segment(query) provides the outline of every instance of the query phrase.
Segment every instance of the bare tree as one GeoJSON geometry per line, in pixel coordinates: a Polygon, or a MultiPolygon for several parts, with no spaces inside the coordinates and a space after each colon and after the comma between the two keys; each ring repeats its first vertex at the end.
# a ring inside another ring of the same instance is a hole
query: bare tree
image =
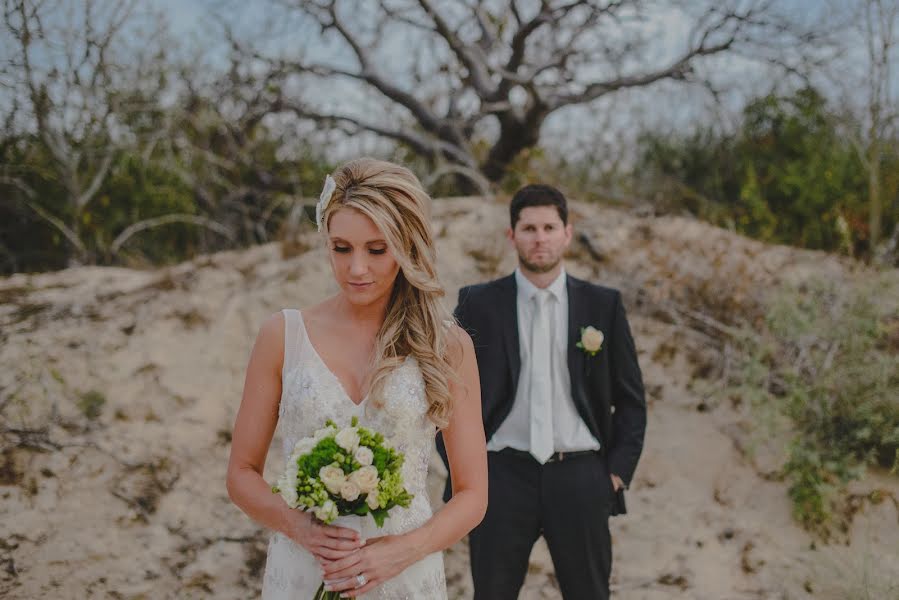
{"type": "Polygon", "coordinates": [[[21,99],[20,128],[32,131],[51,159],[55,176],[67,193],[68,216],[52,215],[37,203],[33,193],[19,176],[4,175],[4,181],[22,192],[21,198],[40,216],[57,228],[74,247],[80,259],[86,259],[87,249],[79,234],[83,211],[96,195],[110,171],[119,143],[114,134],[115,104],[115,65],[112,55],[118,38],[134,7],[134,1],[93,2],[77,3],[59,1],[4,0],[4,34],[12,50],[7,66],[13,88],[21,99]]]}
{"type": "Polygon", "coordinates": [[[869,231],[871,252],[876,252],[882,233],[882,217],[883,209],[881,164],[884,150],[897,117],[892,78],[893,71],[896,67],[899,19],[899,3],[895,0],[864,0],[860,17],[860,29],[865,41],[868,67],[866,75],[866,118],[868,127],[866,148],[859,154],[868,174],[869,231]]]}
{"type": "Polygon", "coordinates": [[[720,2],[645,2],[641,0],[507,0],[503,2],[410,0],[347,2],[339,0],[270,0],[271,9],[298,16],[300,25],[314,23],[320,32],[293,28],[291,40],[307,39],[302,51],[271,53],[271,36],[266,36],[267,51],[238,34],[242,28],[226,23],[235,53],[266,73],[262,99],[270,112],[291,114],[352,133],[371,132],[400,143],[439,163],[450,162],[460,173],[480,173],[490,181],[497,182],[517,155],[538,143],[541,129],[548,116],[573,105],[586,105],[623,89],[645,87],[664,80],[703,82],[702,61],[730,53],[783,62],[783,50],[811,38],[809,31],[799,31],[776,13],[773,0],[727,0],[720,2]],[[366,109],[352,111],[308,92],[335,89],[334,83],[350,83],[365,94],[366,109]],[[665,28],[658,15],[691,20],[692,28],[674,48],[661,53],[656,38],[665,28]]]}
{"type": "Polygon", "coordinates": [[[890,239],[882,242],[883,226],[884,197],[888,192],[883,189],[886,179],[883,170],[884,160],[896,151],[893,147],[899,121],[899,99],[894,88],[894,76],[899,64],[899,0],[860,0],[848,5],[838,3],[837,8],[847,12],[847,26],[840,58],[824,71],[828,84],[838,91],[840,102],[840,118],[843,130],[854,149],[866,176],[868,219],[867,241],[872,258],[890,260],[889,256],[894,256],[899,233],[899,223],[890,239]]]}
{"type": "Polygon", "coordinates": [[[266,103],[260,100],[270,85],[265,77],[256,77],[247,65],[232,57],[232,62],[223,76],[213,68],[203,69],[193,64],[184,64],[176,75],[181,87],[178,104],[167,115],[167,123],[156,150],[165,168],[179,178],[194,193],[199,209],[230,231],[229,241],[247,244],[270,241],[271,229],[277,226],[279,218],[293,206],[296,193],[302,191],[301,176],[292,157],[291,129],[269,125],[266,121],[270,114],[266,103]]]}
{"type": "Polygon", "coordinates": [[[0,186],[12,192],[11,196],[62,234],[72,247],[72,262],[94,262],[98,251],[113,257],[132,235],[150,228],[177,222],[199,225],[226,236],[227,229],[205,218],[184,214],[173,214],[135,223],[120,234],[111,245],[104,246],[99,240],[86,241],[83,230],[91,208],[120,158],[129,151],[148,160],[164,131],[148,131],[147,123],[141,123],[141,114],[160,113],[160,98],[165,88],[167,64],[163,48],[162,24],[154,13],[142,13],[138,0],[3,0],[3,25],[0,36],[9,53],[0,67],[0,83],[8,103],[0,106],[4,124],[3,145],[27,138],[49,158],[49,172],[36,175],[55,181],[64,192],[63,202],[38,197],[28,179],[36,174],[22,171],[29,168],[19,164],[17,171],[9,166],[0,169],[0,186]],[[136,44],[130,45],[130,37],[138,38],[136,44]]]}

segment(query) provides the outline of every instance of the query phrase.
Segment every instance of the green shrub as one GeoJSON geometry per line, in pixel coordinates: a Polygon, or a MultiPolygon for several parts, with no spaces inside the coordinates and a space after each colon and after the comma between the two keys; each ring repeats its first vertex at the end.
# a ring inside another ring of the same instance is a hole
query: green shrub
{"type": "Polygon", "coordinates": [[[899,352],[891,340],[899,307],[899,284],[894,276],[885,275],[873,283],[855,288],[821,280],[778,292],[770,305],[764,329],[747,335],[740,367],[728,387],[727,394],[738,393],[759,408],[774,409],[791,420],[794,434],[783,473],[790,484],[789,492],[797,519],[809,528],[826,535],[834,522],[845,483],[861,477],[868,466],[896,469],[899,454],[899,352]]]}
{"type": "MultiPolygon", "coordinates": [[[[818,91],[808,87],[787,96],[771,94],[749,101],[736,128],[729,133],[712,124],[701,124],[692,132],[645,132],[639,137],[635,177],[642,181],[644,197],[660,198],[657,203],[667,210],[686,210],[701,218],[765,241],[856,254],[868,253],[868,174],[845,130],[851,117],[836,112],[818,91]]],[[[881,169],[883,175],[884,231],[888,233],[899,219],[899,205],[893,200],[899,191],[896,173],[899,157],[894,144],[883,153],[881,169]]]]}
{"type": "Polygon", "coordinates": [[[105,394],[96,390],[90,390],[80,395],[78,402],[78,407],[87,418],[93,420],[99,417],[106,401],[105,394]]]}

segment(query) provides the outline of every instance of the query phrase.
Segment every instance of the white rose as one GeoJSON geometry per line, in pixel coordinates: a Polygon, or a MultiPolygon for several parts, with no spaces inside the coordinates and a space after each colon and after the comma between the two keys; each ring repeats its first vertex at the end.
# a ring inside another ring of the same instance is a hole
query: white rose
{"type": "Polygon", "coordinates": [[[349,479],[358,486],[361,492],[368,493],[375,491],[377,488],[379,481],[378,473],[376,467],[372,466],[365,466],[350,474],[349,479]]]}
{"type": "Polygon", "coordinates": [[[287,505],[291,508],[297,508],[298,504],[298,495],[296,489],[292,487],[288,487],[280,490],[280,495],[284,500],[287,505]]]}
{"type": "Polygon", "coordinates": [[[604,336],[601,331],[591,326],[587,326],[584,330],[581,337],[581,343],[584,349],[589,352],[594,353],[599,351],[604,340],[604,336]]]}
{"type": "Polygon", "coordinates": [[[332,426],[328,426],[323,428],[316,430],[313,435],[313,439],[316,443],[319,441],[336,433],[336,428],[332,426]]]}
{"type": "Polygon", "coordinates": [[[339,516],[337,505],[333,501],[329,500],[325,502],[325,508],[329,514],[329,521],[333,521],[335,519],[339,516]]]}
{"type": "Polygon", "coordinates": [[[321,521],[327,523],[337,517],[337,508],[335,503],[331,499],[324,501],[323,505],[314,509],[315,516],[321,521]]]}
{"type": "Polygon", "coordinates": [[[309,453],[313,450],[317,443],[317,441],[312,438],[306,438],[299,440],[295,445],[292,454],[292,458],[301,456],[309,453]]]}
{"type": "Polygon", "coordinates": [[[352,481],[348,480],[341,486],[340,490],[340,494],[343,499],[349,502],[355,501],[360,495],[360,490],[358,486],[352,481]]]}
{"type": "Polygon", "coordinates": [[[298,499],[296,475],[294,472],[292,476],[285,474],[279,479],[277,483],[279,494],[290,508],[296,508],[298,505],[298,499]]]}
{"type": "Polygon", "coordinates": [[[356,451],[354,455],[354,459],[361,465],[366,466],[371,465],[373,461],[373,453],[371,449],[365,446],[360,446],[356,451]]]}
{"type": "Polygon", "coordinates": [[[346,480],[346,477],[341,469],[331,465],[322,467],[319,472],[319,478],[328,491],[333,494],[339,494],[342,486],[346,480]]]}
{"type": "Polygon", "coordinates": [[[359,444],[359,436],[355,427],[348,427],[337,433],[335,437],[335,443],[343,449],[349,452],[354,452],[359,444]]]}
{"type": "Polygon", "coordinates": [[[368,494],[366,498],[366,502],[368,506],[371,510],[377,510],[380,506],[378,498],[378,495],[376,491],[373,491],[368,494]]]}
{"type": "Polygon", "coordinates": [[[324,438],[334,436],[338,430],[334,425],[328,425],[317,430],[313,434],[313,439],[317,442],[324,438]]]}

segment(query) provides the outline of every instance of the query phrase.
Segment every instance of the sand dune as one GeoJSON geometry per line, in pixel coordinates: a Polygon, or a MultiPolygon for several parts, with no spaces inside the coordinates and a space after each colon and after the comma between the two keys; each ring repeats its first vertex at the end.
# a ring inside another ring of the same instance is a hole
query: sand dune
{"type": "MultiPolygon", "coordinates": [[[[267,535],[229,502],[223,484],[232,424],[239,400],[245,364],[255,333],[266,316],[282,308],[308,306],[334,291],[321,247],[311,230],[289,245],[276,244],[202,257],[177,266],[149,271],[92,267],[0,279],[0,424],[3,428],[0,474],[0,593],[9,598],[253,598],[259,594],[267,535]]],[[[570,273],[624,290],[649,395],[650,411],[645,452],[629,496],[630,515],[613,520],[615,598],[759,599],[846,598],[866,570],[899,573],[899,515],[894,501],[862,506],[845,538],[850,545],[823,546],[793,522],[784,484],[769,476],[780,460],[780,441],[759,438],[746,408],[706,404],[694,384],[717,354],[713,330],[760,316],[765,291],[782,282],[818,277],[851,281],[865,275],[860,267],[824,254],[766,245],[688,219],[636,217],[624,212],[575,203],[573,213],[579,238],[569,255],[570,273]]],[[[434,220],[439,237],[440,269],[452,307],[458,287],[509,272],[514,262],[502,238],[506,207],[475,198],[436,201],[434,220]]],[[[559,598],[546,547],[536,546],[522,599],[559,598]]],[[[461,543],[447,552],[450,598],[470,598],[466,545],[461,543]]],[[[859,493],[879,487],[899,496],[895,480],[873,474],[856,485],[859,493]]],[[[430,480],[436,503],[443,467],[435,459],[430,480]]],[[[281,458],[271,455],[267,475],[272,480],[281,458]]]]}

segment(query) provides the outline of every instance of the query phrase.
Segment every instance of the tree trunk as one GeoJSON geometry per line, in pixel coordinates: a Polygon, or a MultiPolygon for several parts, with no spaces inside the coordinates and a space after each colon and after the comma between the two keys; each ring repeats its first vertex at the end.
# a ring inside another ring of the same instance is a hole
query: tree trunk
{"type": "MultiPolygon", "coordinates": [[[[880,241],[882,225],[882,209],[880,183],[880,146],[879,139],[872,137],[868,161],[868,175],[869,213],[869,230],[870,250],[872,257],[876,252],[877,247],[880,241]]],[[[873,136],[879,136],[879,132],[872,132],[873,136]]]]}
{"type": "Polygon", "coordinates": [[[508,166],[523,150],[536,146],[539,140],[539,131],[546,116],[545,107],[533,107],[522,120],[509,113],[500,115],[500,137],[491,149],[486,160],[480,167],[483,174],[493,183],[499,182],[505,174],[508,166]]]}

